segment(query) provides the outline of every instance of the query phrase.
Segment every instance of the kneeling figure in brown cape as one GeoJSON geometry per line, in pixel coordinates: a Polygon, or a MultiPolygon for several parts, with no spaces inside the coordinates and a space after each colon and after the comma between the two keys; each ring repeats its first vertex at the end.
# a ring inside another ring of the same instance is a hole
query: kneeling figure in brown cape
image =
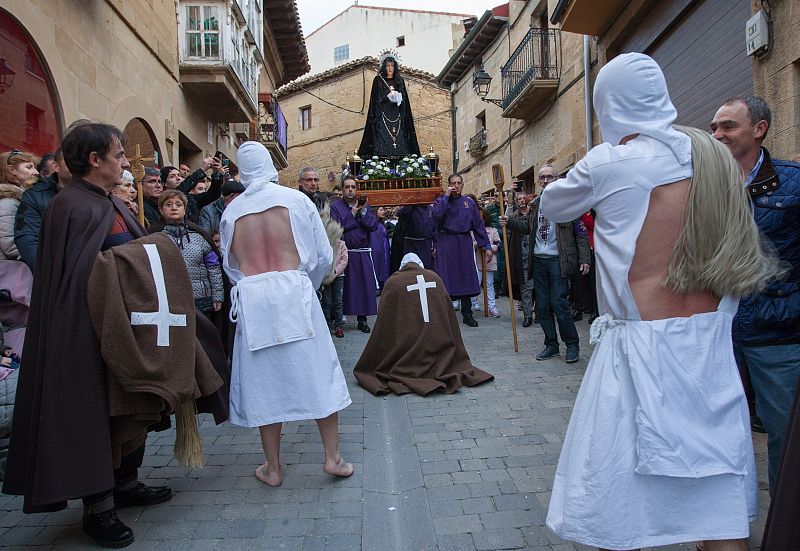
{"type": "Polygon", "coordinates": [[[479,369],[472,364],[463,342],[452,304],[442,281],[433,271],[426,270],[418,256],[410,252],[403,259],[400,269],[387,280],[380,302],[376,322],[367,344],[353,372],[359,384],[374,395],[392,392],[398,395],[413,392],[425,396],[433,392],[453,393],[462,386],[474,386],[493,379],[492,375],[479,369]]]}

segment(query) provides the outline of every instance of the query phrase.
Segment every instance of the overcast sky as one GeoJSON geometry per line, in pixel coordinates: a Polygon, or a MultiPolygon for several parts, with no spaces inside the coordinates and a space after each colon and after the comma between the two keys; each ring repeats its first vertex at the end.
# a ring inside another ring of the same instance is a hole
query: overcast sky
{"type": "MultiPolygon", "coordinates": [[[[374,6],[461,13],[479,16],[492,7],[503,4],[503,0],[360,0],[360,6],[374,6]]],[[[296,0],[298,7],[303,31],[306,36],[354,3],[354,0],[296,0]]]]}

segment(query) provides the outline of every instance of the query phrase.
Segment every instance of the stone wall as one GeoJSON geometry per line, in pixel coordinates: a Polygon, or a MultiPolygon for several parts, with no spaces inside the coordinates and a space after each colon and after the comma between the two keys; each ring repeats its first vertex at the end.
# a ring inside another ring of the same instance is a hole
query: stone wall
{"type": "MultiPolygon", "coordinates": [[[[800,5],[796,2],[784,0],[771,2],[774,37],[772,50],[763,57],[755,59],[753,67],[755,94],[764,98],[771,107],[773,118],[772,124],[764,144],[774,157],[800,161],[800,38],[800,5]]],[[[761,1],[753,0],[753,13],[761,9],[761,1]]]]}
{"type": "MultiPolygon", "coordinates": [[[[342,74],[333,76],[306,89],[317,97],[300,90],[279,96],[278,101],[287,119],[288,125],[288,169],[281,172],[281,183],[296,188],[299,169],[308,166],[317,168],[321,179],[321,189],[328,190],[339,181],[346,155],[358,148],[362,137],[369,105],[369,96],[375,72],[370,65],[362,65],[342,74]],[[300,130],[299,116],[300,108],[311,106],[311,129],[300,130]],[[334,183],[329,182],[327,177],[330,172],[334,173],[334,183]]],[[[448,174],[452,167],[450,151],[452,140],[451,136],[450,93],[427,80],[404,74],[421,151],[424,155],[431,146],[441,157],[441,172],[448,174]]]]}
{"type": "MultiPolygon", "coordinates": [[[[233,131],[228,136],[220,135],[218,125],[211,125],[211,143],[209,143],[209,122],[183,94],[179,79],[178,48],[178,26],[176,20],[176,2],[172,0],[127,1],[123,0],[0,0],[0,7],[10,12],[26,28],[41,51],[53,79],[64,128],[80,117],[111,123],[122,129],[134,118],[139,118],[151,129],[162,155],[162,164],[178,164],[178,135],[184,137],[200,150],[190,160],[196,166],[201,157],[221,150],[232,159],[236,158],[233,131]],[[175,143],[167,142],[167,120],[175,127],[175,143]]],[[[264,78],[263,83],[275,82],[275,78],[264,78]]]]}
{"type": "MultiPolygon", "coordinates": [[[[561,33],[560,83],[555,103],[544,105],[531,121],[502,117],[503,108],[481,100],[472,88],[473,74],[477,66],[470,69],[453,85],[456,108],[456,142],[457,170],[463,174],[466,192],[478,194],[493,190],[492,167],[495,163],[503,166],[506,189],[510,187],[515,178],[523,179],[532,187],[538,167],[547,162],[553,163],[559,172],[567,169],[585,153],[585,127],[583,113],[582,36],[569,33],[561,33]],[[469,141],[480,129],[480,117],[485,117],[488,147],[476,156],[467,151],[469,141]]],[[[509,26],[501,31],[479,60],[487,72],[493,77],[488,97],[502,99],[503,92],[501,68],[509,60],[509,52],[513,52],[529,31],[533,13],[544,7],[536,2],[514,2],[511,6],[509,26]]]]}

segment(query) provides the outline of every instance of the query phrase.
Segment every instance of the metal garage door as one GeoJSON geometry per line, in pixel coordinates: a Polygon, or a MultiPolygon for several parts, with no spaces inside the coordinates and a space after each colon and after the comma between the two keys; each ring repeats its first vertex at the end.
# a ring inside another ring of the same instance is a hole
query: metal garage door
{"type": "Polygon", "coordinates": [[[671,0],[657,3],[619,47],[620,52],[640,51],[652,56],[661,66],[665,74],[671,97],[678,111],[677,123],[707,129],[714,114],[725,99],[735,95],[753,93],[752,62],[745,49],[745,23],[751,14],[750,0],[671,0]]]}

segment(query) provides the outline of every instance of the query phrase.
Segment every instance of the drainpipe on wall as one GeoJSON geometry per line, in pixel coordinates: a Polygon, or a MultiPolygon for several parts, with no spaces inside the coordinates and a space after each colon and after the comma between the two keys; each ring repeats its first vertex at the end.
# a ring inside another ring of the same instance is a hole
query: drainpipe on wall
{"type": "Polygon", "coordinates": [[[586,152],[588,153],[593,146],[592,117],[592,101],[590,85],[590,37],[587,35],[583,35],[583,56],[584,74],[585,96],[585,126],[586,152]]]}
{"type": "Polygon", "coordinates": [[[454,93],[451,91],[450,101],[451,105],[451,130],[452,138],[451,136],[452,146],[452,172],[457,173],[459,161],[456,156],[458,151],[456,124],[456,109],[454,93]]]}

